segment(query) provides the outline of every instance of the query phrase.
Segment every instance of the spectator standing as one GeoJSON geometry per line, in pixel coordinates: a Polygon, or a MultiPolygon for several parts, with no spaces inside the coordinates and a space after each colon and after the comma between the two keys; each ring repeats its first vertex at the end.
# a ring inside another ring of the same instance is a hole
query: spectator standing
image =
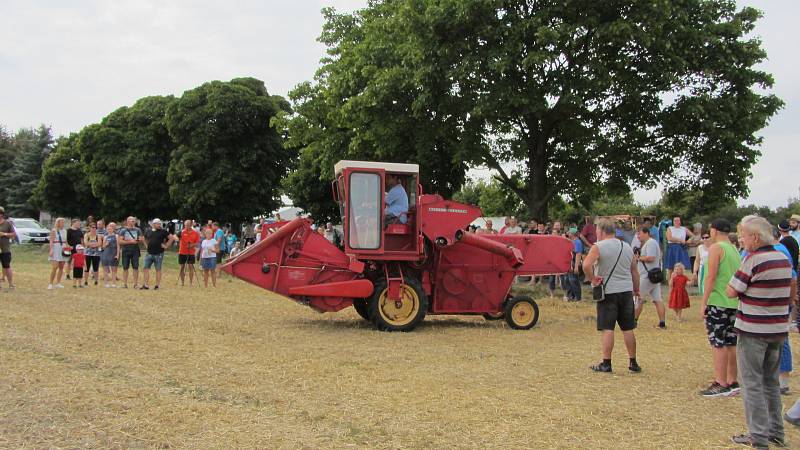
{"type": "Polygon", "coordinates": [[[509,219],[508,226],[504,228],[503,234],[521,234],[522,232],[522,228],[518,225],[516,217],[511,216],[509,219]]]}
{"type": "Polygon", "coordinates": [[[51,263],[51,271],[48,289],[59,288],[65,287],[61,283],[65,264],[71,252],[68,245],[66,241],[67,237],[65,226],[65,219],[60,217],[55,220],[53,228],[50,233],[49,254],[49,260],[51,263]],[[65,255],[65,252],[70,252],[69,254],[65,255]]]}
{"type": "Polygon", "coordinates": [[[83,245],[79,244],[75,246],[75,251],[72,255],[72,262],[73,270],[72,268],[73,288],[83,288],[84,286],[83,282],[84,270],[86,263],[86,258],[83,245]]]}
{"type": "Polygon", "coordinates": [[[692,268],[694,267],[698,252],[698,248],[702,245],[702,223],[694,223],[693,228],[692,235],[687,242],[687,252],[689,256],[689,260],[690,264],[685,268],[692,268]]]}
{"type": "Polygon", "coordinates": [[[3,276],[7,281],[9,290],[15,288],[13,281],[13,274],[11,266],[12,255],[11,250],[11,242],[18,237],[12,223],[5,219],[5,214],[4,210],[0,210],[0,262],[2,266],[3,276]]]}
{"type": "Polygon", "coordinates": [[[227,226],[225,235],[226,243],[226,247],[229,251],[231,253],[230,257],[233,257],[232,252],[238,242],[238,239],[236,234],[232,232],[231,228],[227,226]]]}
{"type": "Polygon", "coordinates": [[[94,279],[94,285],[98,284],[100,264],[102,250],[101,245],[102,236],[98,234],[98,227],[97,223],[92,222],[88,224],[88,232],[84,235],[83,242],[83,246],[85,250],[86,268],[85,270],[84,285],[88,285],[89,278],[90,272],[94,279]]]}
{"type": "Polygon", "coordinates": [[[108,233],[105,222],[103,219],[99,219],[96,224],[97,228],[97,235],[105,237],[108,233]]]}
{"type": "Polygon", "coordinates": [[[510,221],[510,217],[508,216],[504,218],[504,224],[499,231],[499,234],[505,234],[505,231],[509,225],[510,221]]]}
{"type": "MultiPolygon", "coordinates": [[[[582,241],[584,245],[584,250],[588,252],[590,248],[594,245],[597,240],[597,235],[596,228],[594,224],[594,218],[588,215],[585,219],[585,224],[580,232],[579,237],[582,241]]],[[[613,233],[611,237],[614,237],[613,233]]]]}
{"type": "Polygon", "coordinates": [[[621,233],[622,235],[622,240],[629,244],[629,245],[633,245],[633,241],[637,234],[637,230],[634,230],[630,220],[623,221],[621,233]]]}
{"type": "Polygon", "coordinates": [[[795,270],[797,269],[798,261],[798,257],[800,254],[800,245],[797,240],[792,237],[790,233],[791,230],[788,221],[785,220],[779,223],[778,228],[780,236],[779,241],[786,248],[790,255],[790,260],[795,270]]]}
{"type": "Polygon", "coordinates": [[[794,238],[800,242],[800,215],[796,214],[792,214],[789,220],[790,228],[790,233],[794,238]]]}
{"type": "Polygon", "coordinates": [[[551,234],[554,235],[559,236],[563,236],[564,234],[563,226],[561,222],[559,221],[554,221],[551,230],[551,234]]]}
{"type": "Polygon", "coordinates": [[[590,367],[594,372],[612,372],[611,356],[614,345],[614,331],[616,324],[619,324],[629,356],[629,370],[633,372],[642,371],[636,359],[636,341],[634,331],[636,325],[634,313],[634,296],[639,296],[639,275],[636,262],[630,245],[615,238],[615,227],[611,221],[602,220],[598,221],[596,233],[599,239],[589,251],[583,262],[583,269],[586,277],[592,280],[593,286],[604,285],[605,298],[597,303],[597,329],[602,332],[601,343],[603,362],[590,367]]]}
{"type": "Polygon", "coordinates": [[[213,237],[213,230],[207,227],[204,231],[205,238],[201,243],[201,265],[203,272],[204,287],[208,288],[208,279],[210,274],[212,281],[212,286],[216,288],[216,275],[217,255],[219,252],[219,241],[213,237]]]}
{"type": "Polygon", "coordinates": [[[211,228],[213,231],[213,238],[217,241],[218,245],[218,250],[216,254],[216,264],[215,268],[216,276],[219,277],[222,263],[223,263],[224,257],[227,252],[227,242],[225,238],[224,232],[221,228],[218,222],[212,222],[211,228]]]}
{"type": "Polygon", "coordinates": [[[185,220],[183,229],[180,234],[179,241],[179,247],[178,262],[180,266],[179,278],[182,286],[184,286],[186,273],[188,264],[189,279],[190,285],[192,287],[195,271],[194,266],[196,257],[195,256],[199,247],[200,240],[200,236],[198,232],[192,228],[192,220],[185,220]]]}
{"type": "Polygon", "coordinates": [[[668,271],[668,278],[671,277],[671,273],[675,264],[679,262],[686,267],[691,267],[686,244],[687,240],[693,236],[693,233],[686,228],[682,226],[680,216],[673,217],[673,225],[667,228],[666,236],[668,243],[666,257],[666,267],[668,271]]]}
{"type": "Polygon", "coordinates": [[[141,254],[139,244],[144,239],[141,229],[136,226],[136,220],[132,215],[126,219],[126,226],[121,228],[118,233],[119,237],[119,244],[121,248],[121,262],[123,270],[123,287],[128,289],[128,274],[129,268],[133,268],[134,289],[138,288],[139,262],[141,254]]]}
{"type": "Polygon", "coordinates": [[[655,240],[650,237],[650,229],[645,226],[641,226],[637,232],[636,238],[640,244],[637,254],[638,270],[640,278],[639,283],[639,287],[641,295],[635,299],[635,318],[637,322],[643,309],[644,299],[647,295],[653,303],[656,309],[659,320],[658,327],[661,329],[666,329],[665,319],[666,311],[662,298],[661,283],[654,283],[649,280],[648,275],[648,271],[652,269],[661,269],[661,251],[660,247],[655,240]]]}
{"type": "MultiPolygon", "coordinates": [[[[71,225],[67,232],[67,243],[70,248],[74,250],[77,245],[82,244],[83,240],[83,232],[81,229],[81,224],[80,219],[75,218],[71,220],[71,225]]],[[[73,252],[67,260],[67,272],[66,279],[70,279],[70,273],[72,269],[72,256],[73,252]]]]}
{"type": "Polygon", "coordinates": [[[711,222],[709,251],[704,279],[703,295],[700,306],[701,316],[705,323],[708,338],[712,351],[714,380],[708,388],[699,393],[705,397],[713,397],[737,395],[739,391],[739,385],[737,381],[737,366],[736,353],[737,337],[734,328],[739,300],[727,296],[726,291],[728,283],[739,268],[741,261],[739,253],[729,240],[731,225],[727,220],[717,219],[711,222]]]}
{"type": "Polygon", "coordinates": [[[778,372],[781,347],[788,334],[789,306],[796,293],[796,281],[792,278],[790,261],[780,252],[774,249],[771,224],[763,218],[755,216],[745,216],[741,222],[740,234],[744,247],[749,253],[727,286],[726,295],[739,298],[735,329],[738,334],[737,357],[739,373],[742,384],[743,401],[748,433],[731,437],[734,443],[748,445],[757,448],[767,448],[770,443],[780,446],[785,446],[778,372]]]}
{"type": "Polygon", "coordinates": [[[149,274],[150,268],[154,266],[156,273],[156,281],[153,289],[158,291],[162,276],[162,268],[164,252],[174,241],[175,237],[164,228],[161,220],[156,218],[151,221],[151,227],[144,233],[147,250],[144,260],[143,277],[143,284],[141,288],[143,290],[149,289],[149,274]]]}
{"type": "Polygon", "coordinates": [[[485,222],[484,227],[478,229],[477,232],[479,234],[497,234],[497,229],[496,231],[493,227],[493,223],[491,219],[485,219],[485,222]]]}
{"type": "Polygon", "coordinates": [[[686,287],[690,279],[684,275],[684,265],[677,263],[669,281],[670,290],[669,307],[675,312],[677,321],[682,322],[682,310],[690,307],[690,302],[688,293],[686,287]]]}
{"type": "Polygon", "coordinates": [[[698,294],[702,297],[704,288],[704,278],[708,256],[708,251],[711,244],[710,235],[707,233],[702,233],[702,244],[697,249],[697,256],[693,268],[693,282],[698,288],[698,294]]]}
{"type": "Polygon", "coordinates": [[[116,288],[117,273],[121,250],[118,237],[116,233],[117,226],[115,222],[110,222],[107,227],[105,236],[102,236],[101,247],[102,247],[101,262],[104,274],[104,283],[106,288],[112,287],[116,288]]]}
{"type": "Polygon", "coordinates": [[[565,288],[566,292],[565,299],[569,301],[579,301],[582,299],[581,284],[579,278],[583,256],[583,243],[578,237],[578,231],[576,227],[568,229],[568,238],[572,241],[573,245],[572,259],[570,271],[562,277],[562,284],[565,288]]]}
{"type": "Polygon", "coordinates": [[[323,235],[327,240],[337,247],[341,247],[342,243],[342,238],[337,229],[336,230],[331,222],[326,222],[323,235]]]}

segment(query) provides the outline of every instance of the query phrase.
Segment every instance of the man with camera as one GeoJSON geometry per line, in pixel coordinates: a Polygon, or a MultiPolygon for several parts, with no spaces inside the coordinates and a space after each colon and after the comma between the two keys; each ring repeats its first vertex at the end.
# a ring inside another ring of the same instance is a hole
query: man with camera
{"type": "Polygon", "coordinates": [[[640,296],[635,299],[635,318],[637,322],[643,309],[645,297],[649,297],[655,306],[658,316],[660,329],[666,329],[665,321],[666,309],[662,300],[661,285],[663,278],[661,263],[661,251],[659,246],[655,240],[650,237],[650,228],[646,226],[640,226],[636,233],[636,239],[639,243],[639,247],[634,248],[634,253],[637,257],[639,268],[640,280],[639,284],[640,288],[640,296]]]}
{"type": "Polygon", "coordinates": [[[615,224],[608,220],[599,220],[595,231],[599,240],[592,246],[583,263],[583,269],[587,279],[591,280],[593,288],[593,297],[597,302],[597,329],[602,332],[601,341],[603,359],[601,363],[590,367],[594,372],[612,372],[611,357],[614,344],[614,331],[617,324],[623,332],[624,342],[629,355],[629,371],[634,372],[642,371],[636,360],[636,341],[634,333],[636,326],[634,310],[634,296],[638,297],[640,279],[635,258],[630,245],[621,240],[615,238],[615,224]]]}

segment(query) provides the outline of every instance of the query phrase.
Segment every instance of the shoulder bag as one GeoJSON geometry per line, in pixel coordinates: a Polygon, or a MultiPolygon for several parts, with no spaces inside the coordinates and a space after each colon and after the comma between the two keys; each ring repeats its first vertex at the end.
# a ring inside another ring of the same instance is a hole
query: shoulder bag
{"type": "Polygon", "coordinates": [[[61,235],[59,230],[55,230],[58,238],[59,244],[62,248],[62,252],[61,252],[63,257],[70,257],[72,253],[71,248],[70,246],[64,246],[61,235]]]}
{"type": "Polygon", "coordinates": [[[621,254],[624,248],[624,244],[620,241],[620,250],[617,258],[611,270],[603,283],[597,286],[593,287],[592,296],[592,300],[596,302],[600,302],[605,300],[605,289],[608,282],[613,275],[613,274],[621,256],[621,254]]]}

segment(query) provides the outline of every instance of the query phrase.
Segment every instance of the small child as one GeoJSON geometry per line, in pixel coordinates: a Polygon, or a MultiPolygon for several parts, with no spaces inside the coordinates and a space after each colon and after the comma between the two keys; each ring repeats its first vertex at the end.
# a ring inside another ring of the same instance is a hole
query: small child
{"type": "Polygon", "coordinates": [[[216,287],[216,256],[219,251],[219,242],[213,238],[213,230],[209,227],[204,230],[204,239],[201,244],[201,265],[203,272],[204,284],[207,289],[208,285],[209,274],[212,279],[212,283],[213,287],[216,287]]]}
{"type": "Polygon", "coordinates": [[[242,250],[241,251],[240,241],[236,241],[230,253],[229,259],[230,258],[231,259],[236,257],[242,250]]]}
{"type": "Polygon", "coordinates": [[[85,257],[84,248],[82,245],[78,245],[75,247],[75,251],[72,256],[73,270],[72,276],[73,280],[73,288],[83,288],[83,274],[86,261],[85,257]]]}
{"type": "Polygon", "coordinates": [[[689,296],[686,287],[689,280],[684,274],[685,266],[681,263],[674,264],[675,265],[669,281],[670,291],[669,308],[674,310],[678,321],[682,322],[682,310],[690,307],[689,296]]]}

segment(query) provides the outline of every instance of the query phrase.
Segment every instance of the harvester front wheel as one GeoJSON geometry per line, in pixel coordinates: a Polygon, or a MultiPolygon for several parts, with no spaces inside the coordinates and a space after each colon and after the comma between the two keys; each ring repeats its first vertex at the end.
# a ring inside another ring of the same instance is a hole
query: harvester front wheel
{"type": "Polygon", "coordinates": [[[538,306],[534,300],[527,296],[521,295],[511,298],[506,304],[504,314],[506,321],[511,328],[519,330],[526,330],[535,326],[539,319],[539,310],[538,306]]]}
{"type": "Polygon", "coordinates": [[[419,281],[407,274],[404,278],[404,283],[400,287],[400,300],[389,299],[388,288],[386,280],[380,280],[376,282],[373,296],[369,304],[369,314],[378,330],[385,331],[411,331],[424,319],[428,306],[427,297],[419,281]]]}
{"type": "Polygon", "coordinates": [[[354,299],[353,302],[353,306],[357,313],[365,320],[370,321],[369,310],[369,301],[366,299],[354,299]]]}

